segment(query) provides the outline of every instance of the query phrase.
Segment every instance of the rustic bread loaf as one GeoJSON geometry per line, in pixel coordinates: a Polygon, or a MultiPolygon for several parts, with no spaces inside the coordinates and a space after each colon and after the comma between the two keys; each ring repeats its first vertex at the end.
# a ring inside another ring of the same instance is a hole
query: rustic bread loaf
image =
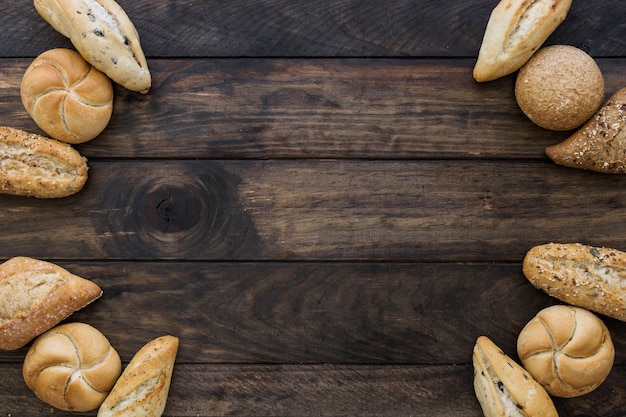
{"type": "Polygon", "coordinates": [[[533,247],[527,253],[523,261],[523,273],[533,286],[566,303],[593,311],[626,322],[626,253],[615,249],[596,247],[575,243],[551,243],[533,247]]]}
{"type": "Polygon", "coordinates": [[[167,335],[157,338],[144,345],[134,356],[99,409],[97,417],[143,417],[147,416],[158,417],[163,414],[166,404],[179,342],[177,337],[167,335]]]}
{"type": "Polygon", "coordinates": [[[515,97],[520,108],[529,119],[539,126],[549,130],[560,131],[565,131],[577,128],[589,120],[600,107],[604,99],[605,87],[603,74],[593,58],[583,51],[573,46],[565,45],[554,45],[542,48],[522,67],[517,76],[515,87],[515,97]]]}
{"type": "Polygon", "coordinates": [[[596,315],[583,308],[563,305],[556,305],[541,310],[520,332],[517,342],[517,351],[524,368],[553,396],[569,398],[581,396],[595,390],[607,377],[613,366],[615,351],[608,328],[596,315]]]}
{"type": "Polygon", "coordinates": [[[29,66],[23,76],[20,90],[22,102],[28,113],[42,130],[52,138],[72,144],[82,143],[93,139],[105,129],[111,118],[113,107],[113,87],[110,79],[87,62],[75,51],[63,48],[56,48],[42,53],[29,66]]]}
{"type": "Polygon", "coordinates": [[[514,361],[499,348],[487,336],[480,336],[477,340],[473,350],[474,384],[475,393],[483,411],[485,417],[559,417],[556,409],[550,397],[543,387],[521,366],[514,361]]]}
{"type": "Polygon", "coordinates": [[[524,65],[549,36],[560,24],[568,14],[572,0],[536,0],[532,1],[520,0],[501,0],[491,13],[484,35],[477,60],[473,72],[474,79],[479,82],[491,81],[514,72],[524,65]]]}
{"type": "Polygon", "coordinates": [[[90,325],[83,323],[69,323],[55,327],[37,338],[26,354],[23,366],[23,377],[29,388],[43,401],[61,410],[81,412],[94,410],[99,407],[121,373],[121,361],[119,355],[102,333],[90,325]]]}
{"type": "Polygon", "coordinates": [[[558,164],[565,166],[612,174],[626,174],[626,88],[622,88],[612,95],[609,99],[591,119],[563,142],[546,148],[546,155],[558,164]]]}
{"type": "Polygon", "coordinates": [[[29,196],[41,198],[57,198],[69,196],[81,190],[86,182],[88,169],[86,159],[68,144],[14,128],[0,126],[0,152],[3,156],[0,160],[0,193],[23,196],[29,196]]]}
{"type": "Polygon", "coordinates": [[[147,93],[151,86],[151,77],[136,29],[122,7],[113,0],[34,0],[35,7],[39,14],[55,29],[63,35],[69,38],[74,46],[86,61],[111,78],[115,82],[130,90],[147,93]]]}
{"type": "Polygon", "coordinates": [[[7,350],[13,350],[21,348],[34,338],[57,324],[72,314],[100,297],[102,293],[100,287],[91,281],[72,274],[57,265],[47,262],[26,257],[15,257],[5,262],[0,265],[0,321],[0,349],[7,350]]]}

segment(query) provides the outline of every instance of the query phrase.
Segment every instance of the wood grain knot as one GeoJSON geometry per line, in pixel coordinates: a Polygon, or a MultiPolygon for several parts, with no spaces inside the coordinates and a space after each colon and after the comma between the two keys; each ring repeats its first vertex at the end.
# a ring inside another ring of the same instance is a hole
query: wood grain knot
{"type": "Polygon", "coordinates": [[[176,187],[166,186],[152,191],[146,195],[143,207],[142,214],[148,226],[163,233],[174,233],[190,229],[194,225],[199,221],[204,203],[193,193],[189,190],[176,187]]]}

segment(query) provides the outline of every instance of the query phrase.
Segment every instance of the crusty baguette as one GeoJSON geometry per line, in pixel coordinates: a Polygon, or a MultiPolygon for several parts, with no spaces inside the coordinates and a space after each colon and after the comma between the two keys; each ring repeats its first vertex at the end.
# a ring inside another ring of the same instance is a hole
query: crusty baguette
{"type": "Polygon", "coordinates": [[[550,397],[543,387],[523,368],[502,351],[492,340],[485,336],[480,336],[477,340],[473,350],[474,384],[475,393],[483,410],[485,417],[557,417],[558,413],[550,397]]]}
{"type": "Polygon", "coordinates": [[[479,82],[491,81],[512,73],[522,67],[560,24],[568,14],[572,0],[501,0],[492,12],[486,28],[473,73],[475,79],[479,82]]]}
{"type": "Polygon", "coordinates": [[[146,59],[140,44],[139,36],[135,27],[121,6],[113,0],[34,0],[35,7],[39,14],[55,29],[69,39],[83,58],[99,70],[107,75],[115,82],[132,91],[147,93],[151,86],[151,78],[146,59]]]}
{"type": "Polygon", "coordinates": [[[596,312],[626,322],[626,253],[615,249],[589,246],[577,243],[551,243],[535,246],[528,251],[523,261],[523,273],[533,286],[566,303],[596,312]]]}
{"type": "Polygon", "coordinates": [[[21,348],[37,336],[56,325],[76,311],[91,303],[102,295],[102,291],[98,285],[86,279],[79,277],[52,263],[27,257],[15,257],[0,265],[0,349],[7,350],[13,350],[21,348]]]}
{"type": "Polygon", "coordinates": [[[603,105],[593,117],[569,137],[560,143],[546,148],[546,154],[556,163],[565,166],[612,174],[626,174],[626,88],[622,88],[611,96],[607,102],[603,105]]]}
{"type": "Polygon", "coordinates": [[[158,417],[163,414],[166,404],[179,342],[177,337],[167,335],[154,339],[142,347],[134,356],[99,409],[97,417],[158,417]]]}
{"type": "Polygon", "coordinates": [[[0,193],[6,194],[44,198],[57,198],[69,196],[81,190],[86,182],[88,169],[86,159],[68,144],[14,128],[0,126],[0,151],[4,157],[0,160],[0,193]]]}

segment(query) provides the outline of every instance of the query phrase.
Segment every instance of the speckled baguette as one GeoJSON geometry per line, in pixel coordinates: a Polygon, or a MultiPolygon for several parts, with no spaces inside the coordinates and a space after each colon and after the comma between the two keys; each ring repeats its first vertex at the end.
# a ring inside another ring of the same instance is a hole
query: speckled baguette
{"type": "Polygon", "coordinates": [[[93,282],[75,275],[55,264],[27,257],[16,257],[0,264],[0,350],[13,350],[21,348],[33,339],[51,328],[75,312],[99,298],[102,294],[100,287],[93,282]]]}
{"type": "Polygon", "coordinates": [[[18,129],[4,126],[0,126],[0,189],[0,193],[14,195],[44,198],[57,198],[66,197],[76,193],[82,189],[87,180],[88,167],[86,159],[68,144],[18,129]]]}
{"type": "Polygon", "coordinates": [[[35,7],[39,14],[54,28],[69,39],[84,59],[106,75],[115,82],[132,91],[147,93],[151,86],[151,75],[140,43],[139,36],[135,27],[121,6],[113,0],[34,0],[35,7]]]}
{"type": "Polygon", "coordinates": [[[475,80],[479,82],[491,81],[512,73],[522,67],[560,24],[568,14],[572,0],[501,0],[492,12],[486,28],[473,73],[475,80]]]}
{"type": "Polygon", "coordinates": [[[474,390],[485,417],[557,417],[558,413],[548,393],[525,369],[514,361],[499,348],[492,340],[485,336],[481,336],[477,339],[473,352],[474,380],[474,390]]]}
{"type": "Polygon", "coordinates": [[[626,87],[613,94],[593,117],[569,137],[560,143],[546,148],[546,155],[559,165],[611,174],[626,174],[626,87]]]}
{"type": "Polygon", "coordinates": [[[523,273],[533,286],[566,303],[605,315],[626,322],[626,253],[615,249],[585,245],[577,243],[551,243],[533,247],[527,253],[523,262],[523,273]]]}

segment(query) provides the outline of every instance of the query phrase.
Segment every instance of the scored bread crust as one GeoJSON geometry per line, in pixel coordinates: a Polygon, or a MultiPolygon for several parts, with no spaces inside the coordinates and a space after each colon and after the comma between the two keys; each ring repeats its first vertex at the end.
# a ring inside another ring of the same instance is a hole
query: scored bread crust
{"type": "Polygon", "coordinates": [[[524,257],[522,269],[525,276],[533,286],[566,303],[596,312],[626,322],[626,253],[615,249],[586,245],[578,243],[549,243],[531,248],[524,257]]]}
{"type": "Polygon", "coordinates": [[[87,180],[88,168],[86,158],[68,144],[18,129],[4,126],[0,126],[0,152],[3,156],[0,160],[0,193],[14,195],[42,198],[57,198],[66,197],[76,193],[83,188],[87,180]]]}
{"type": "Polygon", "coordinates": [[[527,62],[534,53],[560,24],[568,14],[572,0],[501,0],[491,13],[483,38],[473,73],[475,80],[479,82],[491,81],[514,72],[527,62]]]}
{"type": "Polygon", "coordinates": [[[146,344],[136,353],[122,373],[115,385],[99,409],[97,417],[140,417],[151,416],[158,417],[163,414],[166,404],[179,342],[178,337],[167,335],[152,340],[146,344]]]}
{"type": "Polygon", "coordinates": [[[0,350],[13,350],[21,348],[33,339],[54,326],[75,312],[99,298],[102,294],[101,288],[93,282],[75,275],[52,263],[27,257],[15,257],[0,265],[0,333],[0,350]]]}

